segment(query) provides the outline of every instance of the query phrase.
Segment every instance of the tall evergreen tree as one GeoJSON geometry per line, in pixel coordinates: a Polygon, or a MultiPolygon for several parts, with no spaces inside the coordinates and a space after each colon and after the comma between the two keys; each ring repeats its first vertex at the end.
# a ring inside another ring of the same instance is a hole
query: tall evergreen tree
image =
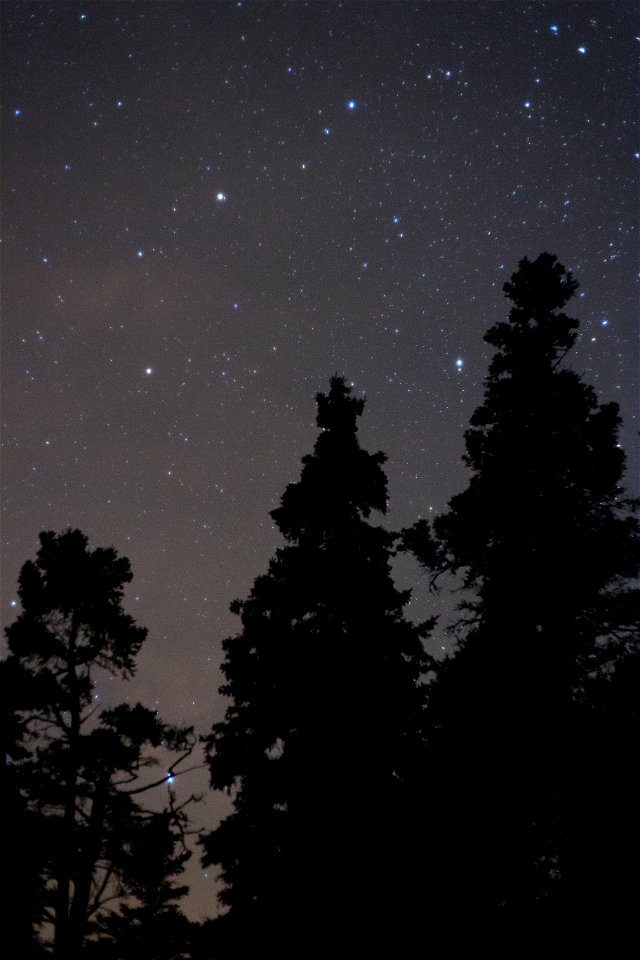
{"type": "Polygon", "coordinates": [[[599,792],[601,809],[594,800],[594,784],[610,766],[601,710],[612,669],[621,665],[637,641],[638,593],[628,585],[638,570],[640,532],[620,487],[624,456],[618,442],[619,411],[616,403],[599,404],[593,388],[563,362],[575,341],[578,322],[562,312],[578,285],[554,256],[544,253],[532,262],[525,258],[503,290],[512,304],[508,320],[493,325],[484,338],[496,350],[485,384],[484,401],[472,416],[464,459],[471,472],[469,483],[432,526],[420,521],[405,538],[426,567],[459,571],[470,597],[464,605],[465,630],[458,654],[443,666],[430,694],[432,776],[440,786],[437,798],[456,825],[439,851],[439,885],[454,892],[458,909],[485,917],[520,916],[551,911],[573,917],[588,900],[606,899],[605,886],[621,879],[595,875],[592,854],[606,845],[606,808],[611,814],[616,803],[599,792]]]}
{"type": "Polygon", "coordinates": [[[248,956],[252,943],[281,956],[309,956],[322,944],[340,942],[345,935],[360,943],[395,926],[411,907],[407,868],[412,852],[416,776],[421,773],[424,697],[421,682],[430,665],[421,642],[429,627],[410,624],[402,614],[409,595],[394,588],[390,566],[394,540],[391,533],[368,520],[373,512],[384,514],[388,497],[383,453],[368,454],[359,444],[356,426],[364,405],[341,378],[333,377],[328,395],[318,395],[318,435],[313,454],[304,457],[300,481],[289,485],[272,517],[286,541],[270,562],[267,574],[257,577],[249,598],[231,606],[243,621],[241,633],[225,641],[224,684],[220,691],[231,699],[224,721],[215,725],[206,743],[213,787],[232,793],[235,811],[204,841],[206,864],[220,864],[225,885],[222,898],[229,909],[219,925],[229,956],[248,956]]]}
{"type": "Polygon", "coordinates": [[[138,704],[102,709],[94,687],[100,674],[128,678],[135,673],[135,659],[147,632],[122,610],[123,586],[132,579],[128,560],[111,549],[88,550],[87,539],[78,529],[61,534],[41,533],[37,560],[23,565],[18,590],[23,612],[7,630],[9,654],[1,666],[5,709],[5,778],[10,798],[9,856],[15,865],[15,913],[9,917],[9,935],[15,933],[23,959],[50,953],[61,960],[76,960],[101,938],[109,939],[108,918],[128,897],[140,897],[142,862],[134,853],[150,832],[167,833],[165,846],[175,847],[172,831],[183,827],[185,813],[170,801],[164,814],[147,809],[139,802],[150,788],[167,782],[168,774],[152,776],[162,754],[173,769],[191,753],[195,741],[191,730],[164,725],[154,712],[138,704]]]}

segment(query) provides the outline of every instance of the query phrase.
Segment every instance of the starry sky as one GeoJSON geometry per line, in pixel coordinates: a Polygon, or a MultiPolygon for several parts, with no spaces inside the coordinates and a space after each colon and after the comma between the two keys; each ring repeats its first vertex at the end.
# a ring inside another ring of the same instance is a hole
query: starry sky
{"type": "MultiPolygon", "coordinates": [[[[571,364],[596,386],[600,399],[621,403],[630,491],[638,493],[637,90],[638,13],[633,2],[324,2],[5,2],[1,5],[3,41],[2,404],[2,607],[4,624],[14,619],[19,566],[36,553],[39,530],[80,527],[94,546],[112,545],[131,560],[134,576],[126,607],[150,631],[135,680],[118,693],[157,707],[166,721],[190,723],[204,734],[225,709],[217,693],[222,638],[238,629],[228,603],[246,595],[279,541],[269,515],[315,441],[315,395],[337,371],[368,397],[360,433],[364,447],[388,453],[389,523],[396,529],[442,508],[465,483],[462,434],[479,399],[490,353],[481,335],[509,309],[501,288],[521,257],[552,251],[582,284],[571,313],[583,321],[571,364]]],[[[189,914],[198,919],[215,911],[215,877],[193,862],[189,914]]],[[[429,607],[425,579],[405,561],[397,577],[415,587],[415,608],[429,607]]],[[[196,819],[210,827],[224,804],[214,797],[200,806],[196,819]]],[[[185,790],[203,788],[207,776],[195,772],[185,790]]],[[[106,677],[99,692],[106,701],[114,695],[106,677]]]]}

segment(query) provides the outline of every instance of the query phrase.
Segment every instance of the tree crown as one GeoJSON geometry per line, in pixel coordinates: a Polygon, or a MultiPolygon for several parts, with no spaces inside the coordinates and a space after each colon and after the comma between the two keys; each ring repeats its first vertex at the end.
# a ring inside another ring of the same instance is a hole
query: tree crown
{"type": "Polygon", "coordinates": [[[287,540],[293,541],[305,538],[323,539],[329,531],[369,516],[373,510],[385,513],[387,498],[387,481],[381,465],[387,460],[382,452],[371,454],[361,448],[357,436],[357,422],[364,409],[364,399],[353,397],[351,389],[344,379],[336,375],[330,379],[330,393],[317,395],[318,412],[317,421],[320,432],[312,454],[302,457],[303,468],[300,480],[288,486],[281,499],[281,506],[272,512],[272,517],[287,540]]]}

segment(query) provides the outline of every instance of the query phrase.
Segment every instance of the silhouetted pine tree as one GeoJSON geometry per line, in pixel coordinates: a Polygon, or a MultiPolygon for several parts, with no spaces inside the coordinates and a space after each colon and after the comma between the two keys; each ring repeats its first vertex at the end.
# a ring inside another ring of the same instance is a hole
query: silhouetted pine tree
{"type": "MultiPolygon", "coordinates": [[[[127,898],[140,896],[142,864],[134,853],[149,832],[183,828],[184,813],[170,801],[164,813],[147,810],[139,803],[144,793],[168,780],[165,772],[154,780],[152,770],[164,753],[175,766],[192,752],[195,741],[191,730],[166,726],[154,712],[138,704],[102,709],[94,685],[101,670],[110,676],[131,677],[135,670],[135,658],[147,633],[122,611],[123,586],[132,579],[128,560],[111,549],[88,550],[87,538],[79,530],[41,533],[37,560],[23,565],[18,589],[23,611],[6,632],[10,654],[0,666],[4,708],[10,719],[5,726],[5,780],[9,787],[11,823],[5,853],[11,866],[12,894],[18,907],[7,919],[4,932],[18,958],[47,955],[64,960],[75,960],[108,939],[108,918],[127,898]]],[[[165,843],[173,847],[175,838],[171,832],[165,843]]]]}
{"type": "Polygon", "coordinates": [[[638,681],[626,657],[637,641],[638,595],[628,583],[638,573],[639,529],[619,486],[625,457],[618,443],[619,410],[615,403],[599,405],[594,390],[563,363],[575,341],[578,322],[561,312],[578,285],[554,256],[544,253],[533,262],[524,259],[504,289],[512,304],[508,320],[493,325],[484,338],[496,350],[485,385],[484,401],[473,415],[466,437],[466,462],[472,473],[468,484],[430,528],[422,521],[407,534],[406,542],[428,568],[459,571],[472,598],[463,606],[466,628],[459,652],[442,667],[430,695],[432,776],[438,785],[434,801],[452,823],[438,852],[435,902],[448,901],[459,914],[491,919],[548,913],[567,918],[609,898],[610,884],[620,888],[622,876],[598,875],[594,857],[597,849],[610,870],[622,864],[624,836],[612,830],[618,849],[605,854],[616,802],[629,812],[629,796],[609,796],[600,778],[625,781],[623,767],[632,763],[633,750],[627,742],[625,759],[613,756],[607,734],[624,724],[605,705],[614,684],[638,681]]]}
{"type": "Polygon", "coordinates": [[[429,666],[421,641],[429,626],[413,626],[402,617],[409,594],[395,589],[390,570],[394,536],[368,521],[372,512],[385,513],[387,496],[382,453],[370,454],[359,446],[356,426],[364,405],[340,377],[332,378],[329,395],[318,395],[318,435],[313,454],[304,457],[301,481],[289,485],[272,517],[286,540],[246,599],[231,606],[242,619],[242,632],[225,641],[224,694],[232,699],[223,721],[215,725],[206,743],[213,787],[232,793],[235,811],[204,841],[206,864],[220,864],[225,885],[222,900],[230,909],[218,925],[229,956],[248,956],[253,943],[280,956],[311,956],[324,944],[340,944],[345,936],[361,944],[397,926],[411,909],[407,867],[413,852],[414,780],[421,767],[424,703],[420,682],[429,666]]]}

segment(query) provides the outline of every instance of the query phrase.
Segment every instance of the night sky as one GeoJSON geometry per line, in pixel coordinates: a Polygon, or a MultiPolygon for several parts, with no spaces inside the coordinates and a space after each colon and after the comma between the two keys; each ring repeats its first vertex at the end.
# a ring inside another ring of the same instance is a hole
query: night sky
{"type": "MultiPolygon", "coordinates": [[[[391,525],[396,528],[441,509],[464,484],[463,432],[480,397],[490,352],[481,339],[486,328],[509,311],[501,287],[522,257],[554,252],[582,285],[569,313],[583,320],[571,363],[607,399],[621,403],[630,490],[638,493],[637,180],[638,163],[636,61],[640,28],[635,2],[479,2],[459,2],[3,3],[3,249],[2,268],[3,622],[14,619],[19,566],[36,554],[39,530],[80,527],[95,547],[111,545],[130,558],[135,577],[125,606],[150,631],[136,678],[123,693],[205,733],[225,708],[217,692],[222,639],[239,628],[228,603],[246,595],[279,541],[269,515],[315,441],[315,395],[337,371],[369,398],[360,430],[364,447],[387,452],[391,525]]],[[[193,858],[189,911],[196,919],[215,910],[213,873],[205,876],[193,858]]],[[[414,608],[426,609],[427,586],[418,569],[404,565],[399,576],[416,587],[414,608]]],[[[212,826],[220,801],[199,809],[197,822],[212,826]]],[[[184,790],[206,785],[205,773],[184,777],[184,790]]],[[[98,690],[105,701],[114,696],[106,678],[98,690]]]]}

